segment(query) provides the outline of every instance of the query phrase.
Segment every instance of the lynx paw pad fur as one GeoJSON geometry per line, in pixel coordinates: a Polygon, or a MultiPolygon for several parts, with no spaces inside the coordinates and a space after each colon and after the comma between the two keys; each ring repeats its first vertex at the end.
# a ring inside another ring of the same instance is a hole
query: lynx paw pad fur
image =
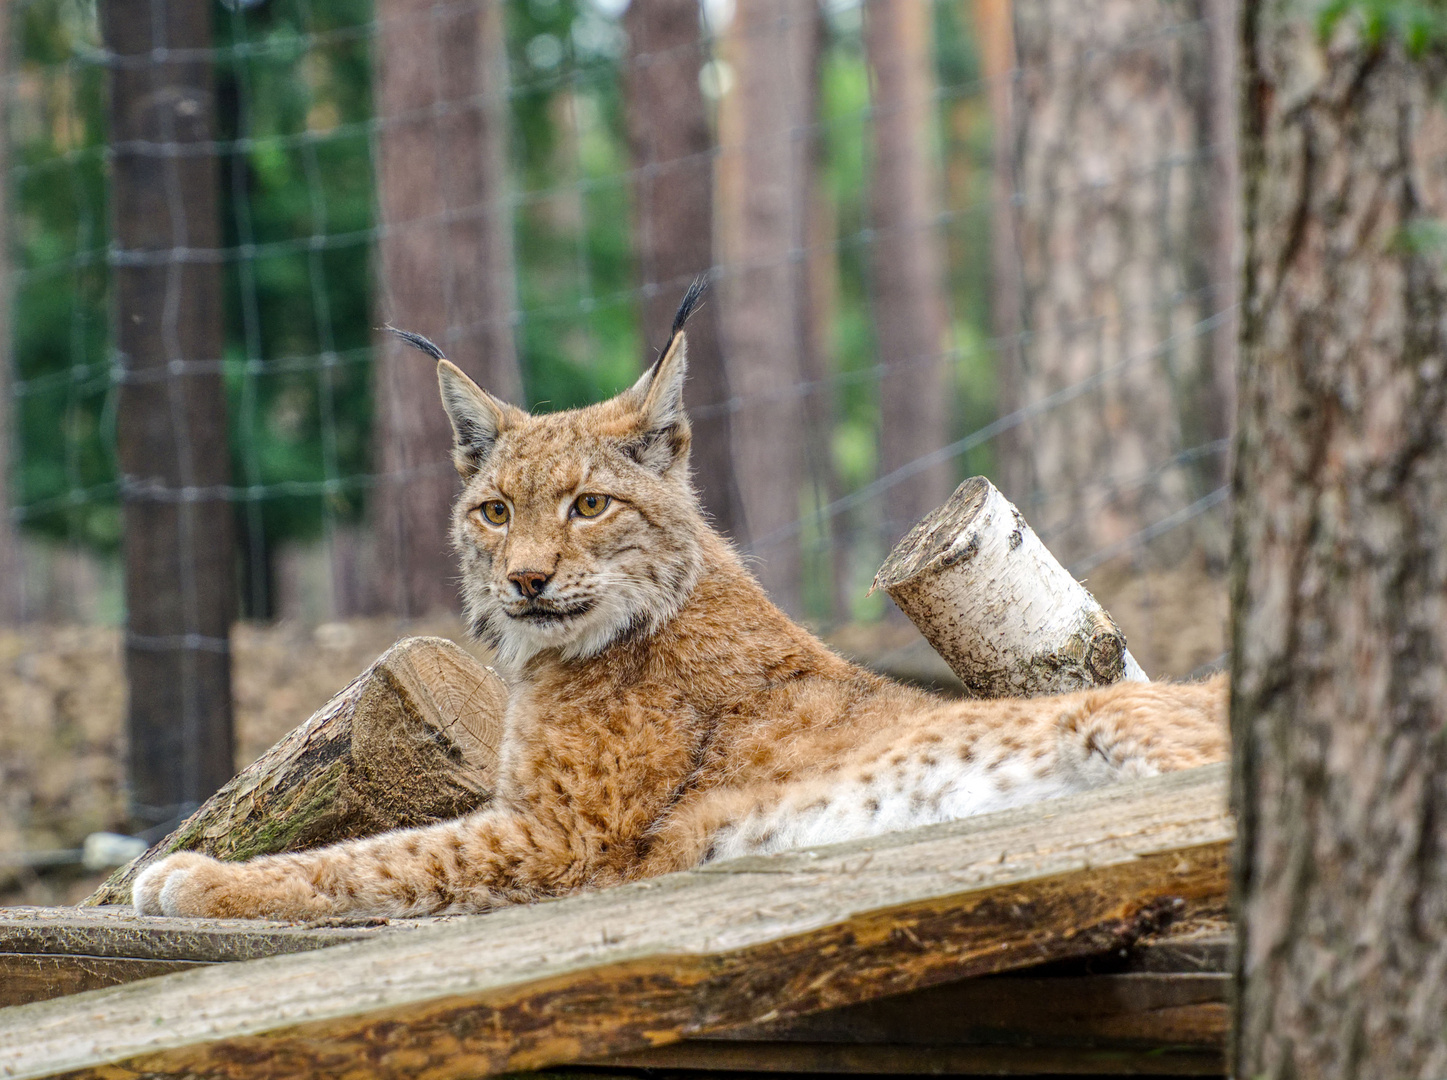
{"type": "Polygon", "coordinates": [[[171,855],[148,868],[137,877],[133,886],[133,904],[137,913],[144,915],[196,916],[206,914],[202,893],[204,886],[202,879],[213,877],[204,868],[220,865],[219,861],[190,851],[171,855]]]}

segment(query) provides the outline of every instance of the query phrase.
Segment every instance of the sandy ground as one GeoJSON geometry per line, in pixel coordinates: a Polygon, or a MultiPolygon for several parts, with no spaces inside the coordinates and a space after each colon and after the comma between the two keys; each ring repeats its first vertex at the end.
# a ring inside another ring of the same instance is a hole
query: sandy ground
{"type": "MultiPolygon", "coordinates": [[[[9,853],[76,848],[94,830],[126,830],[123,777],[125,692],[118,631],[111,627],[0,629],[0,858],[9,853]]],[[[290,623],[238,626],[234,635],[237,768],[244,767],[306,718],[400,636],[428,633],[463,641],[460,624],[444,619],[412,624],[384,618],[308,627],[290,623]]],[[[1151,677],[1187,677],[1215,664],[1226,648],[1226,583],[1195,564],[1168,570],[1136,572],[1129,567],[1101,567],[1087,583],[1125,631],[1132,651],[1151,677]]],[[[953,676],[913,628],[901,622],[842,627],[829,638],[840,651],[898,675],[949,691],[953,676]]],[[[75,869],[30,871],[0,864],[0,905],[72,903],[90,893],[101,877],[75,869]]]]}

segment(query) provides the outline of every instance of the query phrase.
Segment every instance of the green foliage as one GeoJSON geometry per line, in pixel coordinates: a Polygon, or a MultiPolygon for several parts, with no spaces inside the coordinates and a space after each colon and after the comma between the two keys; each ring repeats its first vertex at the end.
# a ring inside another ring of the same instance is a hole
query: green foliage
{"type": "Polygon", "coordinates": [[[1323,38],[1330,36],[1342,20],[1349,17],[1359,21],[1366,41],[1374,47],[1391,38],[1402,41],[1411,54],[1420,56],[1447,43],[1447,3],[1442,0],[1328,0],[1321,6],[1317,17],[1319,32],[1323,38]]]}
{"type": "Polygon", "coordinates": [[[38,534],[66,538],[103,549],[115,548],[119,540],[113,445],[114,391],[109,374],[106,249],[108,237],[104,159],[105,129],[103,68],[75,58],[97,48],[99,37],[93,5],[73,0],[35,0],[15,9],[12,19],[16,76],[10,132],[11,238],[15,290],[13,300],[17,499],[27,527],[38,534]]]}
{"type": "MultiPolygon", "coordinates": [[[[590,4],[579,0],[519,0],[508,5],[508,48],[513,97],[513,164],[520,205],[515,221],[519,296],[522,318],[518,341],[529,405],[558,410],[584,404],[621,389],[636,375],[644,355],[631,255],[629,161],[618,65],[624,45],[621,27],[590,4]]],[[[648,328],[654,338],[668,328],[648,328]]]]}
{"type": "Polygon", "coordinates": [[[370,0],[271,0],[255,7],[215,10],[217,127],[228,152],[219,159],[223,245],[238,253],[224,264],[226,374],[234,484],[244,492],[237,509],[248,587],[242,590],[248,611],[264,615],[269,608],[269,555],[282,540],[319,537],[327,521],[359,517],[369,470],[373,185],[369,122],[372,112],[369,42],[370,0]]]}

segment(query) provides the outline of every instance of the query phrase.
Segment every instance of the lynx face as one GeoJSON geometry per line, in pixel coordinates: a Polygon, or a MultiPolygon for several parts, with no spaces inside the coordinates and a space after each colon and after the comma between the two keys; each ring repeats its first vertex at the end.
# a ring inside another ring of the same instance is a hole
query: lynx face
{"type": "Polygon", "coordinates": [[[447,360],[439,360],[439,383],[456,439],[453,459],[466,484],[454,508],[452,538],[461,558],[463,599],[471,630],[496,648],[500,665],[515,671],[540,651],[557,649],[565,660],[592,656],[624,633],[650,632],[677,613],[697,582],[701,561],[699,538],[704,527],[688,476],[689,427],[681,405],[686,349],[680,330],[656,366],[619,397],[579,410],[535,417],[490,397],[447,360]]]}

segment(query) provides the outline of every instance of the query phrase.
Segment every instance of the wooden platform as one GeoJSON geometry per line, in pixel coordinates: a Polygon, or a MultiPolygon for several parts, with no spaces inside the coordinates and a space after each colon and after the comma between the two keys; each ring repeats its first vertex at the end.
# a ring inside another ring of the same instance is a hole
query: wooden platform
{"type": "Polygon", "coordinates": [[[1221,1075],[1226,1020],[1224,923],[1230,836],[1224,767],[1214,766],[1014,811],[845,845],[735,861],[633,885],[483,916],[315,926],[134,917],[127,909],[17,909],[0,912],[0,1031],[0,1077],[332,1077],[461,1078],[566,1064],[609,1070],[1116,1075],[1221,1075]]]}

